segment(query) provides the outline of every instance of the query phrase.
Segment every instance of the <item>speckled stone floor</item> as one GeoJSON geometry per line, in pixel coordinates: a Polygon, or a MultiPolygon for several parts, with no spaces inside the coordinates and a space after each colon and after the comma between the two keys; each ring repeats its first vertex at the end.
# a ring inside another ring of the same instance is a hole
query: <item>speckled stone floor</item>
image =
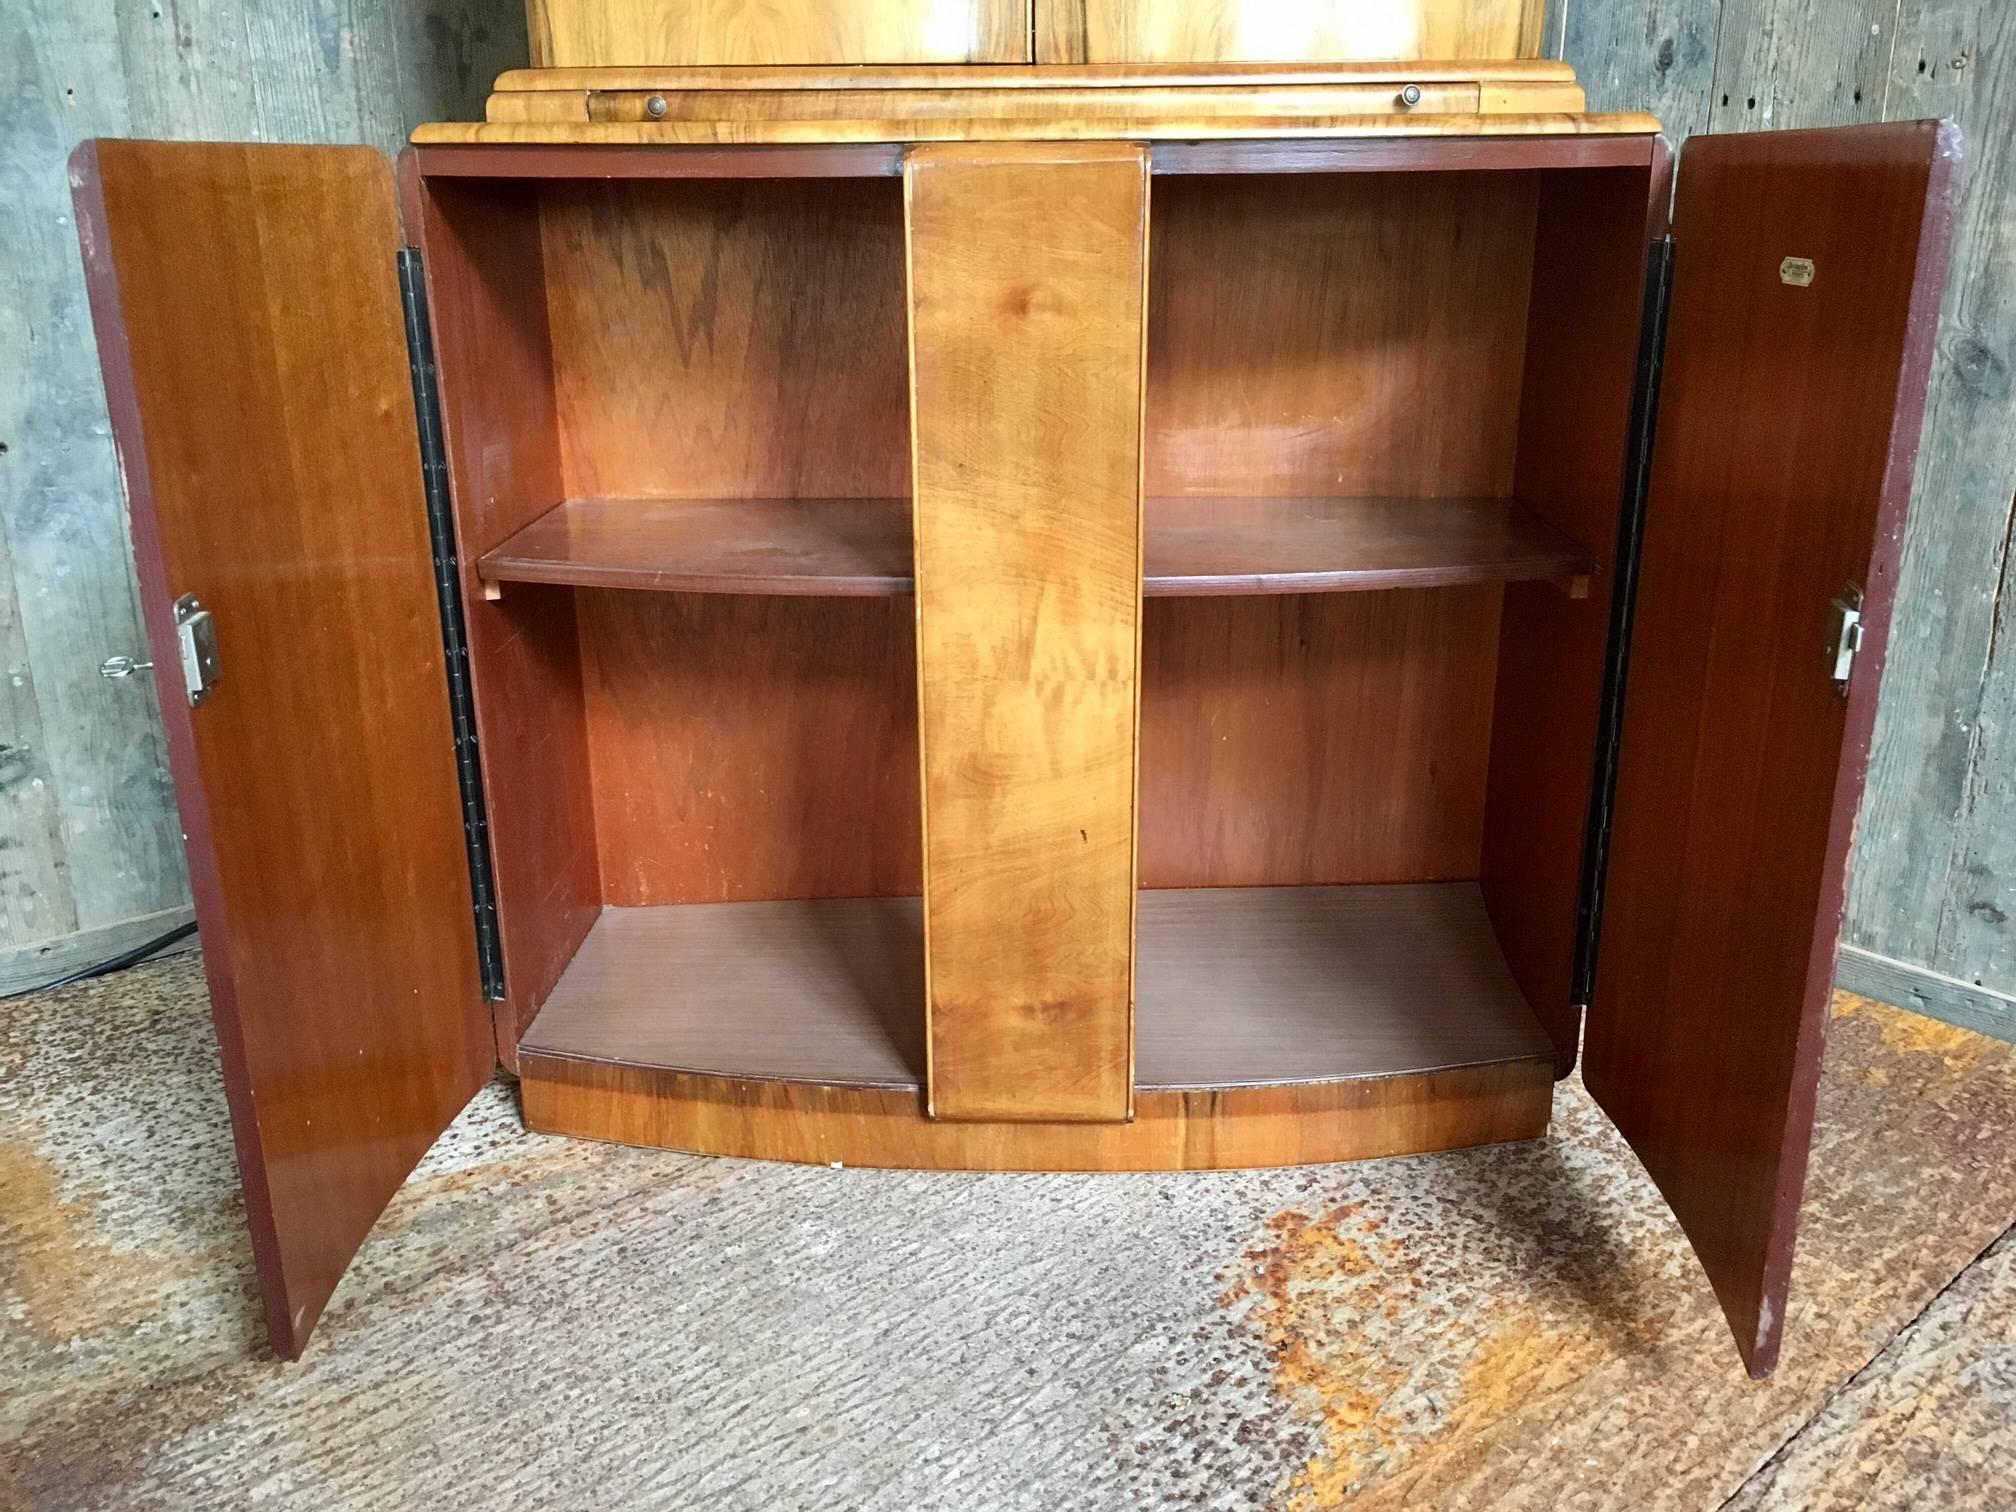
{"type": "Polygon", "coordinates": [[[554,1140],[522,1132],[508,1084],[494,1084],[451,1129],[375,1231],[299,1366],[263,1352],[199,965],[192,956],[0,1009],[0,1507],[1019,1509],[1415,1507],[1654,1508],[2010,1507],[2016,1498],[2016,1073],[2013,1049],[1858,999],[1839,999],[1784,1364],[1768,1383],[1747,1382],[1704,1283],[1654,1192],[1575,1082],[1559,1089],[1555,1130],[1540,1143],[1468,1154],[1286,1172],[1168,1177],[975,1177],[772,1167],[554,1140]]]}

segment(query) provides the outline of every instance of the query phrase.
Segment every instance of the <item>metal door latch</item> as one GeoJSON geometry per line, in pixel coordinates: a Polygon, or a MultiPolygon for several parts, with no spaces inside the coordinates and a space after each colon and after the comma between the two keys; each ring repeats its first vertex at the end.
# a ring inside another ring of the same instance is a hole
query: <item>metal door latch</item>
{"type": "Polygon", "coordinates": [[[175,600],[174,611],[186,697],[192,707],[198,706],[209,696],[221,674],[214,621],[210,613],[194,594],[186,594],[175,600]]]}
{"type": "Polygon", "coordinates": [[[1830,606],[1830,629],[1828,652],[1832,680],[1837,694],[1846,697],[1856,658],[1863,643],[1862,605],[1863,593],[1859,586],[1850,583],[1836,596],[1830,606]]]}
{"type": "MultiPolygon", "coordinates": [[[[173,606],[174,620],[177,630],[180,660],[187,699],[192,707],[199,705],[208,697],[221,673],[213,618],[195,595],[182,595],[173,606]]],[[[125,655],[116,655],[103,660],[99,669],[102,678],[124,679],[154,667],[154,662],[125,655]]]]}

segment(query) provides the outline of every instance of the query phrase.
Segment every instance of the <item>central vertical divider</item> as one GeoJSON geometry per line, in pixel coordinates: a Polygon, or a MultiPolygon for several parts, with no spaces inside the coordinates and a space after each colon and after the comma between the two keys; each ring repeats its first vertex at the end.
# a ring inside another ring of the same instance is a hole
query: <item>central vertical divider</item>
{"type": "Polygon", "coordinates": [[[1132,1117],[1136,823],[1142,578],[1142,452],[1149,173],[1146,147],[1124,143],[939,144],[910,149],[905,166],[921,758],[929,1107],[934,1118],[978,1120],[1123,1121],[1132,1117]]]}

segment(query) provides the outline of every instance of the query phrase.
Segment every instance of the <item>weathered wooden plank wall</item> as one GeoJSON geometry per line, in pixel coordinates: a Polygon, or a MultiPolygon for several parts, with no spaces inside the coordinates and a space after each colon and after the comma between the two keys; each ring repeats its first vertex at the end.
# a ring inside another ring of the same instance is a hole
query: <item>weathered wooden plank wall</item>
{"type": "Polygon", "coordinates": [[[1954,116],[1967,134],[1965,195],[1926,428],[1859,849],[1841,979],[1858,990],[2016,1039],[2016,598],[2011,541],[2016,474],[2016,8],[2004,0],[1556,0],[1554,42],[1588,87],[1591,109],[1654,108],[1676,141],[1689,134],[1954,116]]]}
{"type": "Polygon", "coordinates": [[[112,953],[189,917],[180,839],[150,679],[107,682],[96,671],[104,656],[143,650],[123,504],[103,403],[66,183],[65,158],[75,142],[92,135],[376,143],[391,151],[419,120],[478,116],[491,78],[525,59],[523,0],[118,0],[9,0],[0,19],[0,52],[12,59],[0,116],[0,424],[0,995],[112,953]]]}
{"type": "MultiPolygon", "coordinates": [[[[0,35],[15,62],[13,91],[0,98],[0,191],[13,214],[0,228],[0,349],[14,357],[0,377],[0,993],[187,916],[179,844],[151,689],[144,679],[106,684],[95,671],[103,655],[140,647],[124,520],[87,323],[62,164],[71,143],[92,134],[397,143],[413,121],[476,115],[490,77],[526,56],[519,0],[266,0],[122,0],[108,11],[77,0],[11,0],[0,35]]],[[[1842,974],[1862,990],[2016,1036],[2016,592],[2007,592],[2016,468],[2016,7],[2003,0],[1553,0],[1548,48],[1578,68],[1594,108],[1652,108],[1673,134],[1956,115],[1970,137],[1966,200],[1934,387],[1842,974]]]]}

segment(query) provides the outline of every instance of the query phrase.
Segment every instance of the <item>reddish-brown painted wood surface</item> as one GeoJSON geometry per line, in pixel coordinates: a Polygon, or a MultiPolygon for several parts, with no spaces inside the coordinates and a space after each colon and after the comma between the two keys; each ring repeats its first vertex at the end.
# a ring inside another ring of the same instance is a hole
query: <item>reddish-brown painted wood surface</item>
{"type": "Polygon", "coordinates": [[[593,591],[579,593],[580,664],[589,714],[593,798],[606,902],[616,905],[914,894],[920,888],[921,856],[914,610],[903,600],[665,594],[593,591]]]}
{"type": "Polygon", "coordinates": [[[391,173],[375,150],[102,142],[80,147],[71,165],[112,420],[129,492],[143,604],[166,724],[269,1337],[282,1355],[297,1356],[351,1257],[395,1188],[492,1069],[492,1038],[480,995],[439,622],[393,253],[399,238],[391,173]],[[214,615],[222,670],[213,695],[195,710],[185,701],[171,603],[193,592],[214,615]]]}
{"type": "MultiPolygon", "coordinates": [[[[1513,501],[1501,499],[1337,498],[1174,499],[1146,500],[1144,592],[1151,597],[1327,592],[1548,579],[1578,593],[1596,562],[1576,541],[1513,501]]],[[[483,556],[479,570],[485,583],[544,583],[681,592],[841,597],[907,594],[914,590],[910,500],[893,498],[691,499],[603,498],[567,500],[483,556]]]]}
{"type": "Polygon", "coordinates": [[[1481,586],[1373,593],[1151,600],[1144,622],[1140,748],[1139,873],[1144,888],[1453,880],[1477,877],[1502,588],[1481,586]]]}
{"type": "Polygon", "coordinates": [[[1512,970],[1555,1043],[1560,1073],[1572,1067],[1582,1019],[1574,988],[1583,861],[1615,586],[1615,550],[1628,446],[1648,247],[1664,224],[1648,225],[1648,182],[1665,183],[1663,145],[1655,167],[1551,172],[1541,177],[1514,484],[1522,503],[1560,532],[1584,543],[1604,563],[1581,601],[1533,584],[1508,587],[1501,635],[1481,863],[1484,896],[1512,970]]]}
{"type": "Polygon", "coordinates": [[[1586,1038],[1585,1080],[1658,1181],[1703,1262],[1753,1374],[1769,1371],[1778,1352],[1838,935],[1954,211],[1959,139],[1951,124],[1922,123],[1694,139],[1685,152],[1675,213],[1675,286],[1631,656],[1599,972],[1586,1038]],[[1865,590],[1863,650],[1845,701],[1830,681],[1829,602],[1850,583],[1865,590]]]}
{"type": "Polygon", "coordinates": [[[449,472],[504,970],[505,998],[492,1007],[501,1060],[514,1068],[518,1039],[592,923],[602,894],[589,777],[586,717],[578,665],[574,598],[563,592],[523,592],[506,602],[485,602],[476,564],[481,554],[542,513],[561,490],[552,347],[535,192],[521,185],[421,180],[409,151],[400,165],[409,232],[423,251],[449,472]]]}

